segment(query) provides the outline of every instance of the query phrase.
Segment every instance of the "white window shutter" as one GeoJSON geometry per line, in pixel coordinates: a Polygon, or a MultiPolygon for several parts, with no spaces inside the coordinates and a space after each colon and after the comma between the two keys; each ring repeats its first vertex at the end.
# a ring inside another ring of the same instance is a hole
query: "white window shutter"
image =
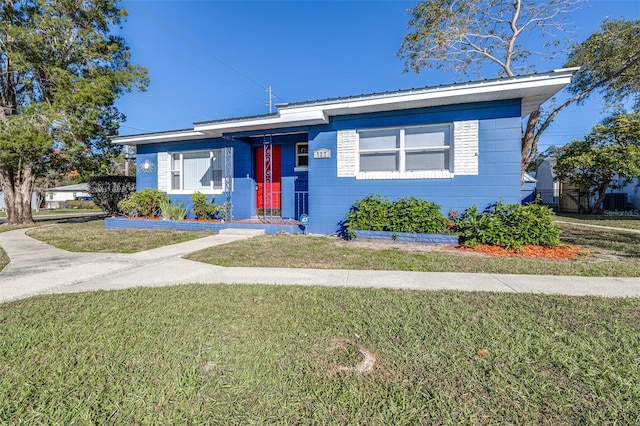
{"type": "Polygon", "coordinates": [[[478,121],[476,120],[454,122],[454,136],[453,140],[454,158],[453,174],[457,175],[478,175],[478,156],[479,152],[478,121]]]}
{"type": "Polygon", "coordinates": [[[169,189],[170,177],[171,155],[166,152],[158,152],[157,155],[158,190],[164,192],[168,192],[169,189]]]}
{"type": "Polygon", "coordinates": [[[339,130],[337,133],[337,177],[352,177],[356,176],[357,170],[357,159],[358,155],[357,144],[357,132],[354,130],[339,130]]]}

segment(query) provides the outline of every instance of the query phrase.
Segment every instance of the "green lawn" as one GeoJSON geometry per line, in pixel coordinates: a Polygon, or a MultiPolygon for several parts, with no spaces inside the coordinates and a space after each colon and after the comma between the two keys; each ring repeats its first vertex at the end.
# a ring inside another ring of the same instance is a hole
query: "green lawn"
{"type": "Polygon", "coordinates": [[[132,253],[142,251],[212,235],[214,232],[193,232],[162,230],[105,230],[103,220],[88,220],[84,219],[50,226],[40,226],[28,231],[28,235],[42,241],[62,249],[74,252],[107,252],[132,253]]]}
{"type": "MultiPolygon", "coordinates": [[[[66,209],[62,208],[60,209],[43,209],[36,211],[35,210],[31,213],[35,216],[50,215],[66,214],[89,213],[98,213],[103,211],[99,208],[87,209],[66,209]]],[[[0,217],[6,217],[6,211],[0,211],[0,217]]]]}
{"type": "Polygon", "coordinates": [[[556,220],[563,221],[587,224],[632,229],[640,230],[640,219],[636,218],[600,215],[582,215],[560,214],[556,214],[556,220]]]}
{"type": "Polygon", "coordinates": [[[390,425],[439,424],[631,425],[640,423],[640,300],[510,294],[401,291],[397,290],[237,285],[195,285],[36,297],[0,306],[0,419],[7,424],[354,424],[390,425]],[[361,366],[365,353],[368,364],[361,366]]]}
{"type": "Polygon", "coordinates": [[[9,263],[9,259],[4,250],[0,246],[0,271],[9,263]]]}
{"type": "MultiPolygon", "coordinates": [[[[600,276],[640,276],[640,235],[636,234],[562,224],[563,232],[560,238],[565,242],[588,248],[593,254],[573,261],[559,260],[537,260],[518,258],[490,257],[450,251],[416,252],[403,250],[404,245],[400,244],[388,246],[386,250],[375,250],[352,245],[330,237],[291,235],[267,235],[224,245],[224,251],[218,247],[205,250],[189,255],[189,259],[225,266],[272,267],[296,267],[331,269],[407,270],[412,271],[500,273],[600,276]]],[[[66,250],[75,251],[118,252],[135,252],[211,234],[174,231],[142,230],[105,230],[101,220],[90,220],[82,219],[52,226],[39,226],[28,232],[30,236],[66,250]]]]}
{"type": "Polygon", "coordinates": [[[414,252],[400,249],[405,245],[399,244],[383,250],[375,250],[353,247],[333,238],[318,236],[280,235],[266,235],[225,245],[224,250],[217,248],[206,249],[189,255],[188,259],[224,266],[273,267],[298,267],[332,269],[406,270],[415,271],[537,274],[595,276],[640,276],[640,235],[568,225],[563,225],[562,241],[588,248],[593,251],[592,255],[574,261],[558,260],[537,260],[521,258],[490,257],[450,251],[414,252]]]}

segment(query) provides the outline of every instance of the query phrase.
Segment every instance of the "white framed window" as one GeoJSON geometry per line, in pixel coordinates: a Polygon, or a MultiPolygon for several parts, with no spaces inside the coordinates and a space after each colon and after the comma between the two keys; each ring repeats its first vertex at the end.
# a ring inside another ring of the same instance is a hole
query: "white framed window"
{"type": "Polygon", "coordinates": [[[169,193],[192,193],[196,191],[207,193],[221,193],[224,185],[223,179],[224,169],[224,149],[214,149],[216,150],[198,151],[174,152],[170,153],[169,193]]]}
{"type": "Polygon", "coordinates": [[[452,137],[452,126],[447,124],[409,127],[358,130],[358,171],[360,175],[373,174],[379,177],[383,177],[388,174],[397,174],[410,176],[416,173],[435,172],[442,173],[445,178],[452,170],[452,157],[451,153],[452,137]]]}
{"type": "Polygon", "coordinates": [[[295,144],[295,171],[301,171],[308,169],[309,160],[308,147],[308,142],[304,142],[295,144]]]}

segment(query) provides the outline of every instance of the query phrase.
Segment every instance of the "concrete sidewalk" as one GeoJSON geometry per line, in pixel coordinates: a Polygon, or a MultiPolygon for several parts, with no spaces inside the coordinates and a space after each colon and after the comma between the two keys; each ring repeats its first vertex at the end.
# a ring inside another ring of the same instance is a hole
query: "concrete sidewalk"
{"type": "Polygon", "coordinates": [[[45,293],[63,293],[119,289],[141,286],[161,286],[191,283],[222,283],[237,284],[250,283],[280,285],[311,285],[428,290],[450,289],[468,291],[523,292],[574,295],[595,295],[609,297],[640,297],[640,278],[571,277],[557,276],[414,272],[261,268],[228,268],[186,260],[182,256],[200,249],[252,237],[257,231],[228,230],[217,235],[134,254],[69,253],[33,239],[25,235],[25,228],[0,234],[0,244],[12,261],[0,274],[0,303],[45,293]]]}

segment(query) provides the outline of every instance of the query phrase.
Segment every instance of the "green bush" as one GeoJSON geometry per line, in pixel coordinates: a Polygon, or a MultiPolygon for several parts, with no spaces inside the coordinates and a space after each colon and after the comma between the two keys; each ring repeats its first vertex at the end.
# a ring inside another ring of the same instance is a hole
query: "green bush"
{"type": "Polygon", "coordinates": [[[499,202],[479,214],[477,206],[472,206],[459,217],[454,219],[454,232],[459,235],[461,243],[473,246],[484,244],[501,246],[509,249],[516,248],[526,245],[540,245],[553,247],[560,243],[559,237],[561,229],[553,223],[553,211],[545,206],[534,204],[523,206],[519,204],[504,204],[499,202]]]}
{"type": "Polygon", "coordinates": [[[142,191],[134,192],[130,195],[130,198],[140,215],[149,218],[158,216],[160,208],[160,204],[164,201],[169,202],[169,198],[165,193],[155,189],[151,189],[147,188],[142,191]]]}
{"type": "Polygon", "coordinates": [[[356,230],[363,230],[416,233],[444,233],[448,231],[449,220],[442,214],[438,205],[432,202],[411,197],[401,198],[394,202],[378,195],[372,194],[365,198],[357,201],[346,215],[346,220],[342,223],[343,229],[342,233],[345,238],[354,238],[356,230]]]}
{"type": "Polygon", "coordinates": [[[397,232],[420,233],[432,234],[437,233],[442,233],[446,231],[450,222],[441,212],[441,207],[433,202],[413,197],[399,199],[392,204],[390,214],[390,230],[397,232]]]}
{"type": "Polygon", "coordinates": [[[186,216],[187,209],[188,208],[184,207],[182,200],[179,205],[172,204],[168,198],[166,199],[159,199],[159,207],[161,214],[164,219],[171,220],[183,220],[186,216]]]}
{"type": "Polygon", "coordinates": [[[91,209],[96,208],[96,204],[92,201],[86,200],[69,200],[65,201],[65,203],[66,208],[75,209],[91,209]]]}
{"type": "Polygon", "coordinates": [[[213,202],[215,198],[212,196],[211,202],[207,201],[206,195],[199,192],[196,192],[191,195],[191,200],[193,204],[192,210],[197,219],[200,220],[212,219],[216,217],[220,212],[222,210],[222,206],[216,205],[213,202]]]}
{"type": "Polygon", "coordinates": [[[118,204],[118,209],[119,213],[123,214],[129,217],[135,217],[140,216],[140,214],[136,207],[136,205],[133,200],[129,197],[121,200],[118,204]]]}

